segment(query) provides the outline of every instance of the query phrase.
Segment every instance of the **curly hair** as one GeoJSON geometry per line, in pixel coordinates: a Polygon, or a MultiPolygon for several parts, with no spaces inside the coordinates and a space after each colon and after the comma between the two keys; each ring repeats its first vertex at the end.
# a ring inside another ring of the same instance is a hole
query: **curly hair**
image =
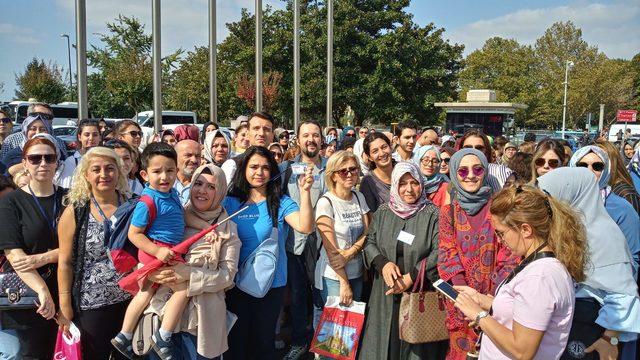
{"type": "Polygon", "coordinates": [[[588,262],[588,245],[585,227],[579,215],[569,205],[557,200],[535,187],[528,185],[504,189],[494,196],[490,209],[491,214],[499,218],[503,223],[512,228],[517,228],[526,223],[530,225],[535,236],[545,241],[554,253],[556,258],[564,265],[571,276],[578,282],[582,282],[586,278],[585,271],[585,266],[588,262]]]}
{"type": "Polygon", "coordinates": [[[65,198],[65,206],[73,205],[77,207],[82,205],[89,201],[92,193],[91,185],[86,178],[86,174],[93,159],[97,157],[107,158],[114,161],[117,165],[118,172],[116,185],[116,189],[120,195],[127,199],[131,196],[131,191],[125,174],[123,174],[123,162],[113,149],[107,147],[99,146],[90,149],[81,159],[73,174],[72,184],[68,194],[65,198]]]}

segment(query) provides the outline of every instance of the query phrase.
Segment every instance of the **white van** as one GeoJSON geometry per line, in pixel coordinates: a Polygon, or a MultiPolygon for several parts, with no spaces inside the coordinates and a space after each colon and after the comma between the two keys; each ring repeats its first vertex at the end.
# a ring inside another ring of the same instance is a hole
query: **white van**
{"type": "MultiPolygon", "coordinates": [[[[625,122],[621,123],[616,123],[611,125],[609,131],[608,136],[608,140],[611,142],[615,142],[619,140],[617,135],[620,130],[623,134],[625,130],[625,122]]],[[[628,123],[626,126],[627,129],[630,129],[632,137],[636,138],[640,137],[640,124],[636,123],[628,123]]]]}
{"type": "MultiPolygon", "coordinates": [[[[162,128],[174,130],[177,126],[185,124],[197,125],[197,117],[194,111],[162,111],[162,128]]],[[[137,114],[134,119],[142,128],[147,128],[154,129],[154,111],[144,111],[137,114]]]]}
{"type": "MultiPolygon", "coordinates": [[[[54,114],[54,118],[52,124],[56,126],[73,125],[77,124],[78,120],[78,102],[62,102],[62,103],[50,105],[54,114]]],[[[15,124],[20,125],[27,116],[28,107],[35,101],[14,101],[8,104],[11,109],[15,124]]]]}

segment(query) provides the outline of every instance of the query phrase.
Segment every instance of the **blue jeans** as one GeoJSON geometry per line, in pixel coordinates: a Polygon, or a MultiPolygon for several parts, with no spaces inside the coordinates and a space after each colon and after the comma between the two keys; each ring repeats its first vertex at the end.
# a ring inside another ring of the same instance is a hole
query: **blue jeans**
{"type": "MultiPolygon", "coordinates": [[[[324,277],[322,278],[323,284],[323,288],[320,292],[322,299],[322,305],[326,304],[328,296],[340,296],[340,281],[331,279],[324,277]]],[[[363,275],[361,277],[349,280],[349,284],[350,284],[353,295],[353,301],[359,301],[361,300],[363,285],[363,275]]]]}
{"type": "Polygon", "coordinates": [[[309,318],[308,306],[311,287],[306,272],[304,256],[287,253],[287,261],[288,283],[291,294],[291,302],[290,307],[292,327],[292,346],[304,346],[309,344],[312,333],[311,325],[309,318]]]}
{"type": "Polygon", "coordinates": [[[20,342],[18,336],[15,330],[8,329],[6,330],[0,330],[0,360],[19,360],[20,342]]]}
{"type": "MultiPolygon", "coordinates": [[[[183,332],[173,334],[172,339],[178,350],[180,356],[175,360],[220,360],[220,356],[213,358],[207,358],[198,354],[197,351],[197,337],[191,334],[183,332]]],[[[159,357],[152,350],[149,354],[148,358],[151,360],[159,360],[159,357]]]]}

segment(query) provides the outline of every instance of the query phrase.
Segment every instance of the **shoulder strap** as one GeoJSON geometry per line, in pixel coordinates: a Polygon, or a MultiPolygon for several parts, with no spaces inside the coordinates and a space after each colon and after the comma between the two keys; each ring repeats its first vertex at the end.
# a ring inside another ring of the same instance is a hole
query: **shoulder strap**
{"type": "Polygon", "coordinates": [[[454,201],[455,191],[453,187],[452,186],[449,192],[450,198],[450,209],[451,225],[453,229],[455,222],[455,208],[454,201]]]}
{"type": "Polygon", "coordinates": [[[149,211],[149,219],[147,227],[147,230],[155,220],[157,216],[157,210],[155,204],[155,203],[151,197],[147,195],[144,195],[140,196],[139,201],[144,202],[147,207],[149,211]]]}

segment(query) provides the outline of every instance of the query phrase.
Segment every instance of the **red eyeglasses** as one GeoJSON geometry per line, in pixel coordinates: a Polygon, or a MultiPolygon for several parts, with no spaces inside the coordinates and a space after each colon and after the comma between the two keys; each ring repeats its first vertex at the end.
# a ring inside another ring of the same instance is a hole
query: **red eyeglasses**
{"type": "Polygon", "coordinates": [[[460,167],[457,171],[458,176],[463,179],[468,177],[471,172],[475,177],[481,177],[485,172],[485,168],[479,165],[474,165],[471,169],[468,167],[460,167]]]}

